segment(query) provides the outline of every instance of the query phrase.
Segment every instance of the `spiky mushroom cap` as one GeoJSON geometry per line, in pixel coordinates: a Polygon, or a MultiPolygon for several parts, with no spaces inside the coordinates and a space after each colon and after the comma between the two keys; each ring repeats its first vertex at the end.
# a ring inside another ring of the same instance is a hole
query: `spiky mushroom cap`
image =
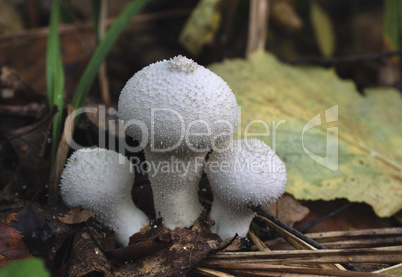
{"type": "Polygon", "coordinates": [[[205,170],[207,174],[214,196],[214,200],[212,207],[210,216],[216,223],[211,229],[225,239],[232,237],[237,233],[241,236],[246,236],[251,221],[255,214],[247,206],[249,202],[253,202],[258,205],[262,205],[266,206],[276,202],[279,197],[283,194],[286,184],[287,178],[285,165],[270,147],[260,140],[254,139],[249,139],[238,141],[232,141],[222,150],[213,152],[210,156],[205,170]]]}
{"type": "Polygon", "coordinates": [[[145,131],[147,131],[147,143],[157,149],[168,149],[172,151],[188,151],[188,149],[204,149],[208,151],[213,147],[212,143],[216,145],[230,138],[236,128],[238,120],[238,109],[235,97],[227,83],[214,73],[190,59],[180,55],[169,60],[165,60],[154,63],[137,72],[125,85],[120,96],[118,106],[120,118],[127,122],[132,121],[126,130],[127,134],[137,140],[142,141],[145,131]],[[155,131],[152,135],[151,130],[155,131]],[[216,141],[212,141],[215,137],[216,141]]]}
{"type": "Polygon", "coordinates": [[[70,207],[82,206],[83,208],[92,210],[96,215],[97,219],[107,226],[115,230],[117,239],[122,245],[127,245],[129,241],[129,237],[148,224],[148,219],[146,215],[135,206],[131,197],[131,192],[134,180],[134,172],[130,167],[130,163],[128,159],[122,155],[114,151],[100,148],[85,148],[74,152],[68,160],[61,176],[60,192],[64,202],[70,207]]]}

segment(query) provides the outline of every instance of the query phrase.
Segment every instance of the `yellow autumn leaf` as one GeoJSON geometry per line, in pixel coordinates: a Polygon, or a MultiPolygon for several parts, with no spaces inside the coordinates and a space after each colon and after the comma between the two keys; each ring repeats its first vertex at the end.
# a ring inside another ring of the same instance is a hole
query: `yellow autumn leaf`
{"type": "Polygon", "coordinates": [[[329,57],[333,55],[335,48],[335,34],[332,23],[331,19],[325,11],[319,5],[316,1],[310,1],[310,18],[313,28],[315,35],[321,54],[325,57],[329,57]]]}
{"type": "Polygon", "coordinates": [[[241,117],[238,138],[245,138],[245,132],[257,134],[248,137],[256,137],[263,140],[273,148],[286,164],[288,175],[288,183],[286,191],[299,199],[320,200],[330,200],[343,197],[353,202],[364,202],[372,206],[378,215],[384,217],[393,215],[402,208],[402,100],[399,92],[393,89],[368,89],[365,98],[359,94],[353,82],[340,79],[333,70],[314,67],[297,67],[284,64],[268,53],[256,53],[247,60],[237,59],[224,61],[223,63],[211,65],[210,69],[224,79],[232,89],[241,108],[241,117]]]}
{"type": "Polygon", "coordinates": [[[217,31],[219,27],[221,18],[219,10],[217,9],[217,5],[220,0],[201,0],[197,5],[193,11],[190,17],[187,21],[181,33],[179,38],[179,42],[193,55],[198,55],[202,49],[205,44],[212,42],[217,31]]]}

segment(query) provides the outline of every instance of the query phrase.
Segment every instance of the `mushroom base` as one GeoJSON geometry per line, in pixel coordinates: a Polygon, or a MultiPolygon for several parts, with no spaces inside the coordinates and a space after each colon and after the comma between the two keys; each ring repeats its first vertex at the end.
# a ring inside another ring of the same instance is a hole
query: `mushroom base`
{"type": "Polygon", "coordinates": [[[152,152],[147,148],[144,150],[146,159],[150,166],[148,170],[149,177],[152,189],[156,216],[158,218],[162,217],[164,226],[171,229],[178,227],[183,228],[192,226],[201,213],[203,209],[198,199],[198,187],[202,174],[205,157],[207,152],[198,153],[190,152],[186,155],[175,156],[171,153],[166,153],[152,152]]]}
{"type": "Polygon", "coordinates": [[[217,234],[224,240],[234,237],[236,233],[241,237],[247,236],[250,224],[256,213],[246,208],[243,210],[235,209],[231,209],[226,206],[219,197],[214,196],[214,200],[211,208],[210,217],[215,223],[211,228],[212,232],[217,234]]]}
{"type": "Polygon", "coordinates": [[[149,224],[149,220],[145,213],[138,209],[130,198],[131,202],[122,202],[117,208],[113,217],[109,221],[107,225],[112,228],[115,232],[116,236],[116,240],[123,246],[127,246],[129,242],[129,238],[134,234],[138,232],[143,228],[149,224]]]}

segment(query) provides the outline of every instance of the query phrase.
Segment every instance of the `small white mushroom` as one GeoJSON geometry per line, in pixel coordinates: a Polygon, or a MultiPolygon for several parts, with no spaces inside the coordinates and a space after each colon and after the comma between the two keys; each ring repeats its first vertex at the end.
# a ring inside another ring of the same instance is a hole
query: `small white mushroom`
{"type": "Polygon", "coordinates": [[[202,208],[198,200],[198,185],[202,174],[203,164],[206,155],[214,145],[218,145],[224,141],[228,140],[235,131],[238,120],[238,109],[235,97],[228,85],[217,75],[192,60],[182,56],[178,56],[169,60],[165,60],[149,65],[138,72],[127,82],[120,95],[118,106],[120,118],[128,125],[126,131],[128,135],[141,142],[144,146],[145,156],[149,166],[148,172],[153,193],[156,215],[163,218],[163,222],[165,226],[172,229],[176,227],[190,227],[200,215],[202,208]]]}
{"type": "Polygon", "coordinates": [[[124,246],[128,245],[129,237],[147,225],[149,221],[146,215],[136,207],[131,197],[131,192],[135,176],[128,159],[122,155],[114,151],[100,148],[86,148],[74,152],[68,160],[61,177],[60,191],[63,199],[67,206],[71,208],[81,205],[83,208],[92,210],[95,214],[97,219],[105,225],[113,229],[116,234],[117,241],[124,246]]]}
{"type": "Polygon", "coordinates": [[[262,205],[266,206],[276,202],[279,197],[283,194],[287,181],[285,165],[270,147],[260,140],[254,139],[238,141],[231,141],[228,146],[219,151],[214,151],[210,156],[206,165],[206,171],[213,193],[214,197],[210,214],[210,218],[216,223],[211,227],[211,231],[218,234],[223,240],[234,237],[236,233],[241,237],[245,237],[249,229],[249,226],[256,213],[247,207],[249,202],[253,202],[257,205],[262,205]]]}

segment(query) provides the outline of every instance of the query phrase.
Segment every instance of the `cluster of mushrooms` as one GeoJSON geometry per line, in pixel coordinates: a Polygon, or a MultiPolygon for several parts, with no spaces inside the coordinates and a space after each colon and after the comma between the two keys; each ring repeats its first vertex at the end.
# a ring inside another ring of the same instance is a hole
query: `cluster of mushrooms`
{"type": "MultiPolygon", "coordinates": [[[[145,144],[144,150],[147,163],[162,163],[171,165],[171,170],[161,170],[157,167],[150,166],[148,172],[152,189],[156,216],[163,219],[163,225],[169,229],[191,227],[204,209],[198,199],[198,187],[203,171],[207,173],[214,197],[209,217],[215,222],[211,227],[211,231],[218,234],[223,240],[233,237],[237,233],[240,237],[245,237],[255,213],[248,208],[247,204],[252,201],[258,205],[268,205],[273,203],[283,194],[286,184],[286,167],[269,146],[257,139],[237,140],[231,139],[238,122],[238,108],[235,97],[228,85],[217,75],[190,59],[179,55],[169,60],[164,60],[150,65],[137,72],[126,84],[121,93],[118,104],[119,116],[125,122],[127,135],[145,144]],[[180,165],[186,166],[188,170],[179,170],[180,165]],[[213,149],[206,163],[204,158],[213,149]]],[[[86,148],[74,152],[69,159],[61,176],[60,192],[67,206],[72,207],[80,206],[94,211],[98,220],[115,231],[117,241],[122,245],[127,246],[131,236],[150,223],[147,216],[135,206],[131,194],[135,174],[128,159],[115,151],[98,148],[86,148]]]]}

